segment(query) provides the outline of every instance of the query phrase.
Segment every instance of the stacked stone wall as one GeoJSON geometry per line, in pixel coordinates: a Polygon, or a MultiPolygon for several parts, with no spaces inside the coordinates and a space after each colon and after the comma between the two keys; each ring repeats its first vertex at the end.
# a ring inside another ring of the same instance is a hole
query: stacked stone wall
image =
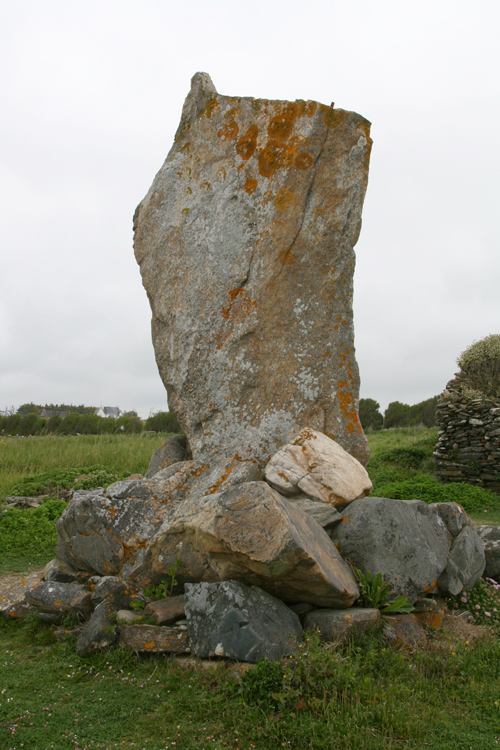
{"type": "Polygon", "coordinates": [[[439,437],[434,453],[436,475],[444,482],[465,482],[486,488],[500,493],[500,399],[468,399],[464,397],[462,376],[459,372],[447,385],[436,408],[436,421],[439,428],[439,437]]]}

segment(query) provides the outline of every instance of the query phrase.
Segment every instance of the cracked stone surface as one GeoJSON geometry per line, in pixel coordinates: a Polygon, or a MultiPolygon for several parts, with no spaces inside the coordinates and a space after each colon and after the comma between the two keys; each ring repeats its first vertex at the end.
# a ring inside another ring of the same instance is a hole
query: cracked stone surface
{"type": "Polygon", "coordinates": [[[311,101],[288,102],[219,95],[207,73],[194,75],[173,147],[143,201],[136,210],[134,248],[152,310],[152,332],[157,364],[168,394],[169,407],[183,426],[194,458],[214,466],[214,459],[255,458],[263,463],[304,426],[328,434],[366,466],[369,450],[358,419],[359,372],[355,358],[352,304],[355,257],[353,249],[360,233],[362,205],[367,184],[370,149],[369,122],[358,114],[311,101]]]}

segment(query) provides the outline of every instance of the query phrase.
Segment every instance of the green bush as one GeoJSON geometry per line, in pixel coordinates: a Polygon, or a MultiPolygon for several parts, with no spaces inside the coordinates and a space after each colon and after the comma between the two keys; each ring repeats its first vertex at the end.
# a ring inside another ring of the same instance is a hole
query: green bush
{"type": "Polygon", "coordinates": [[[145,427],[147,431],[176,433],[181,432],[181,428],[175,416],[169,412],[158,412],[158,413],[149,417],[146,421],[145,427]]]}
{"type": "Polygon", "coordinates": [[[56,522],[66,506],[66,502],[53,498],[47,500],[38,507],[33,509],[10,509],[3,511],[0,517],[0,546],[3,562],[14,559],[29,558],[32,563],[44,564],[54,557],[57,541],[56,522]]]}
{"type": "Polygon", "coordinates": [[[386,484],[377,485],[373,494],[380,497],[391,498],[405,500],[418,499],[430,504],[434,503],[455,502],[462,506],[467,513],[474,513],[492,510],[500,510],[500,497],[491,491],[475,486],[464,483],[455,483],[441,484],[433,477],[422,474],[411,479],[393,482],[386,484]]]}
{"type": "Polygon", "coordinates": [[[124,473],[113,472],[105,467],[98,465],[84,468],[62,469],[53,469],[49,471],[26,477],[10,487],[8,494],[12,496],[27,496],[34,497],[50,493],[59,496],[65,497],[71,488],[80,489],[92,489],[98,487],[105,487],[125,477],[124,473]],[[80,481],[75,483],[75,479],[81,477],[80,481]]]}
{"type": "Polygon", "coordinates": [[[458,358],[457,362],[465,379],[465,384],[471,391],[476,391],[488,397],[500,398],[500,335],[494,334],[470,345],[458,358]]]}
{"type": "Polygon", "coordinates": [[[360,399],[359,404],[359,417],[362,427],[365,431],[369,429],[378,430],[382,428],[384,419],[380,411],[380,404],[373,399],[368,398],[366,399],[360,399]]]}

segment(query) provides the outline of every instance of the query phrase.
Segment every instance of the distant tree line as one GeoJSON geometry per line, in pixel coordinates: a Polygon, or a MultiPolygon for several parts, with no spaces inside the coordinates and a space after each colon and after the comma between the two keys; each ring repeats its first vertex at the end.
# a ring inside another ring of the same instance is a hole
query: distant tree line
{"type": "Polygon", "coordinates": [[[24,436],[43,435],[84,435],[111,434],[115,433],[136,434],[144,431],[180,433],[181,429],[174,415],[168,412],[159,412],[142,421],[134,410],[116,419],[111,417],[105,418],[94,414],[95,408],[82,406],[78,407],[62,405],[40,407],[34,404],[23,404],[16,412],[0,414],[0,435],[24,436]],[[43,409],[50,411],[65,411],[67,407],[72,410],[64,417],[56,415],[46,418],[39,416],[43,409]],[[35,407],[35,411],[29,411],[26,407],[35,407]]]}
{"type": "Polygon", "coordinates": [[[436,396],[411,406],[398,401],[390,402],[383,416],[380,410],[380,404],[373,399],[360,399],[359,406],[359,416],[361,424],[364,430],[372,430],[389,429],[395,427],[404,427],[422,424],[428,427],[436,425],[435,416],[435,409],[440,396],[436,396]]]}

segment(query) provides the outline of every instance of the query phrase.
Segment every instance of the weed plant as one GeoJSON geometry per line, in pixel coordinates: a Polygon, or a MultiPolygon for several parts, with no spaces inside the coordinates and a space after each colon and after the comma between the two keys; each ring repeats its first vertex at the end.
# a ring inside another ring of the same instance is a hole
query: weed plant
{"type": "Polygon", "coordinates": [[[463,592],[456,597],[449,599],[449,607],[464,609],[470,612],[474,619],[474,622],[479,625],[487,625],[493,629],[497,637],[500,637],[500,584],[496,581],[490,578],[480,579],[471,590],[463,592]]]}

